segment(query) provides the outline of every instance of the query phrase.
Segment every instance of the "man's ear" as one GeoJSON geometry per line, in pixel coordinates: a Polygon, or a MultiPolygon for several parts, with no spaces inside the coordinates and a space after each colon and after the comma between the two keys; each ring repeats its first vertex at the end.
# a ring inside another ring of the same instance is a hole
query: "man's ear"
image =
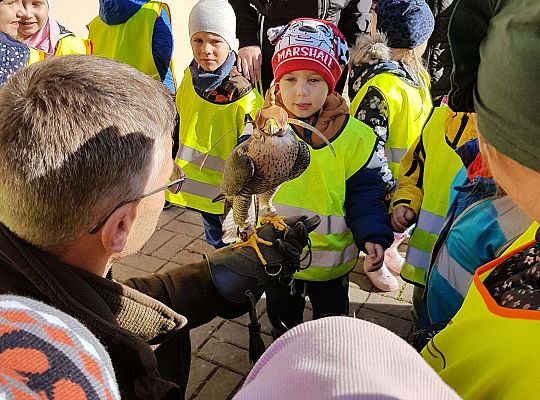
{"type": "Polygon", "coordinates": [[[101,241],[104,248],[111,253],[121,253],[125,247],[131,229],[136,218],[139,201],[135,201],[124,205],[115,210],[107,220],[100,231],[101,235],[101,241]]]}

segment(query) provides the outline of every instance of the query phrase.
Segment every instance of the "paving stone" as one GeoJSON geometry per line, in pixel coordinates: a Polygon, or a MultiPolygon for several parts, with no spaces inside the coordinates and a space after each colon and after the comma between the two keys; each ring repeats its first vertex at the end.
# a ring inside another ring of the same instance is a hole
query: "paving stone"
{"type": "Polygon", "coordinates": [[[350,282],[349,285],[349,316],[352,316],[364,305],[370,294],[370,292],[361,289],[356,283],[350,282]]]}
{"type": "Polygon", "coordinates": [[[231,398],[232,394],[235,393],[243,379],[243,376],[223,368],[219,368],[208,382],[196,396],[194,399],[199,400],[225,400],[231,398]]]}
{"type": "Polygon", "coordinates": [[[182,251],[172,258],[171,261],[180,265],[183,265],[196,262],[203,260],[203,258],[201,254],[197,253],[193,253],[186,250],[182,250],[182,251]]]}
{"type": "Polygon", "coordinates": [[[147,255],[138,253],[122,259],[122,264],[152,273],[155,272],[163,266],[167,261],[147,255]]]}
{"type": "Polygon", "coordinates": [[[248,351],[228,343],[224,342],[212,337],[209,341],[205,343],[201,349],[196,354],[210,362],[219,364],[243,375],[247,374],[251,368],[251,365],[249,359],[248,351]]]}
{"type": "Polygon", "coordinates": [[[363,307],[357,315],[357,318],[365,320],[377,324],[386,328],[397,334],[399,336],[407,340],[410,331],[412,327],[412,322],[410,321],[398,318],[363,307]]]}
{"type": "Polygon", "coordinates": [[[175,219],[171,221],[166,225],[162,228],[173,232],[187,235],[196,238],[200,237],[204,232],[203,226],[188,223],[180,221],[175,219]]]}
{"type": "Polygon", "coordinates": [[[219,326],[223,324],[224,320],[218,317],[208,323],[198,327],[190,330],[191,346],[192,353],[201,348],[207,339],[217,330],[219,326]]]}
{"type": "Polygon", "coordinates": [[[370,308],[370,309],[401,318],[410,320],[411,316],[410,317],[411,305],[408,303],[402,302],[393,298],[382,296],[376,293],[372,293],[367,300],[365,307],[370,308]]]}
{"type": "Polygon", "coordinates": [[[214,251],[214,247],[208,244],[205,240],[201,239],[197,239],[191,243],[186,247],[189,251],[197,253],[202,254],[209,252],[214,251]]]}
{"type": "Polygon", "coordinates": [[[368,292],[374,290],[374,287],[368,277],[362,274],[354,272],[353,272],[349,274],[349,278],[350,282],[356,284],[361,290],[368,291],[368,292]]]}
{"type": "Polygon", "coordinates": [[[163,259],[168,260],[172,259],[178,253],[186,248],[186,246],[194,240],[194,238],[190,236],[171,232],[163,230],[161,231],[165,232],[169,232],[172,236],[172,238],[161,246],[161,247],[152,253],[152,256],[163,259]]]}
{"type": "Polygon", "coordinates": [[[404,301],[408,303],[412,304],[412,301],[414,286],[410,284],[405,284],[401,293],[396,296],[396,299],[404,301]]]}
{"type": "Polygon", "coordinates": [[[122,282],[130,278],[135,277],[147,276],[149,273],[145,271],[129,266],[119,263],[115,263],[112,267],[113,274],[113,278],[118,282],[122,282]]]}
{"type": "Polygon", "coordinates": [[[160,215],[157,227],[161,228],[179,216],[186,211],[185,209],[174,206],[170,208],[162,211],[160,215]]]}
{"type": "Polygon", "coordinates": [[[150,255],[162,246],[168,241],[175,236],[175,233],[169,231],[163,230],[157,230],[146,243],[140,252],[145,254],[150,255]]]}
{"type": "Polygon", "coordinates": [[[189,399],[193,395],[195,391],[199,391],[206,382],[208,378],[218,367],[218,366],[209,362],[198,357],[192,357],[191,362],[190,374],[189,376],[188,385],[186,389],[186,398],[189,399]]]}
{"type": "MultiPolygon", "coordinates": [[[[218,339],[229,342],[247,350],[249,349],[249,331],[246,326],[241,325],[230,321],[226,321],[223,325],[220,326],[218,330],[213,333],[213,336],[218,339]]],[[[267,334],[262,333],[261,336],[267,348],[271,344],[273,340],[271,336],[267,334]]]]}
{"type": "Polygon", "coordinates": [[[203,225],[200,213],[190,210],[185,210],[185,212],[178,216],[176,219],[180,221],[190,223],[196,225],[202,226],[203,225]]]}
{"type": "Polygon", "coordinates": [[[405,284],[400,277],[396,277],[399,283],[399,288],[394,291],[389,292],[385,292],[378,290],[375,286],[372,291],[373,292],[378,293],[386,297],[393,298],[398,298],[401,293],[404,289],[405,284]]]}

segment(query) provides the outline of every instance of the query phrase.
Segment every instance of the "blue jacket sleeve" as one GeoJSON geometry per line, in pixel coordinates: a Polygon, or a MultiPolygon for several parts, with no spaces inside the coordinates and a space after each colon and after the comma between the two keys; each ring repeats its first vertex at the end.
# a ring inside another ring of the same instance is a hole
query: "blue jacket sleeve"
{"type": "Polygon", "coordinates": [[[365,252],[365,243],[368,242],[379,244],[385,249],[389,248],[394,239],[389,216],[384,202],[386,191],[386,186],[384,182],[379,168],[363,168],[357,172],[346,181],[345,216],[347,225],[352,232],[355,242],[359,249],[365,252]]]}
{"type": "Polygon", "coordinates": [[[152,42],[152,49],[154,61],[161,79],[164,84],[173,94],[176,90],[170,69],[170,65],[173,51],[173,37],[171,23],[169,16],[164,8],[155,23],[152,42]]]}

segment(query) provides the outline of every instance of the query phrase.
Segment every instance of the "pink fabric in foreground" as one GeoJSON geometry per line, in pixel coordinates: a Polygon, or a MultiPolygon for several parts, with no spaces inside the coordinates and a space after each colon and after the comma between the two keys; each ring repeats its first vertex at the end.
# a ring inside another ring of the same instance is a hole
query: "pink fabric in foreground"
{"type": "Polygon", "coordinates": [[[387,329],[363,320],[345,317],[330,317],[304,323],[288,331],[269,347],[250,372],[243,387],[233,399],[238,400],[264,400],[268,399],[321,400],[338,399],[342,400],[365,399],[456,400],[460,398],[431,368],[409,344],[387,329]]]}
{"type": "Polygon", "coordinates": [[[50,11],[52,7],[53,0],[48,0],[49,12],[48,19],[46,23],[41,29],[31,36],[24,41],[27,45],[31,47],[45,52],[48,54],[53,54],[60,38],[60,28],[58,22],[51,16],[50,11]]]}

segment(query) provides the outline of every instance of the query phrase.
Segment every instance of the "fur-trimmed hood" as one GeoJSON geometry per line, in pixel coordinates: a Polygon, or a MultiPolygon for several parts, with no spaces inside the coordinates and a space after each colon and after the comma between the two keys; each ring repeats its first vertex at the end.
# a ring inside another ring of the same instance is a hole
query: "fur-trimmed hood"
{"type": "Polygon", "coordinates": [[[386,41],[385,34],[378,34],[373,37],[366,35],[361,35],[357,40],[356,45],[350,50],[351,64],[351,69],[349,79],[349,95],[351,102],[357,93],[364,84],[376,75],[387,72],[397,75],[412,86],[419,86],[414,78],[414,76],[403,62],[392,60],[392,55],[391,50],[386,41]]]}

